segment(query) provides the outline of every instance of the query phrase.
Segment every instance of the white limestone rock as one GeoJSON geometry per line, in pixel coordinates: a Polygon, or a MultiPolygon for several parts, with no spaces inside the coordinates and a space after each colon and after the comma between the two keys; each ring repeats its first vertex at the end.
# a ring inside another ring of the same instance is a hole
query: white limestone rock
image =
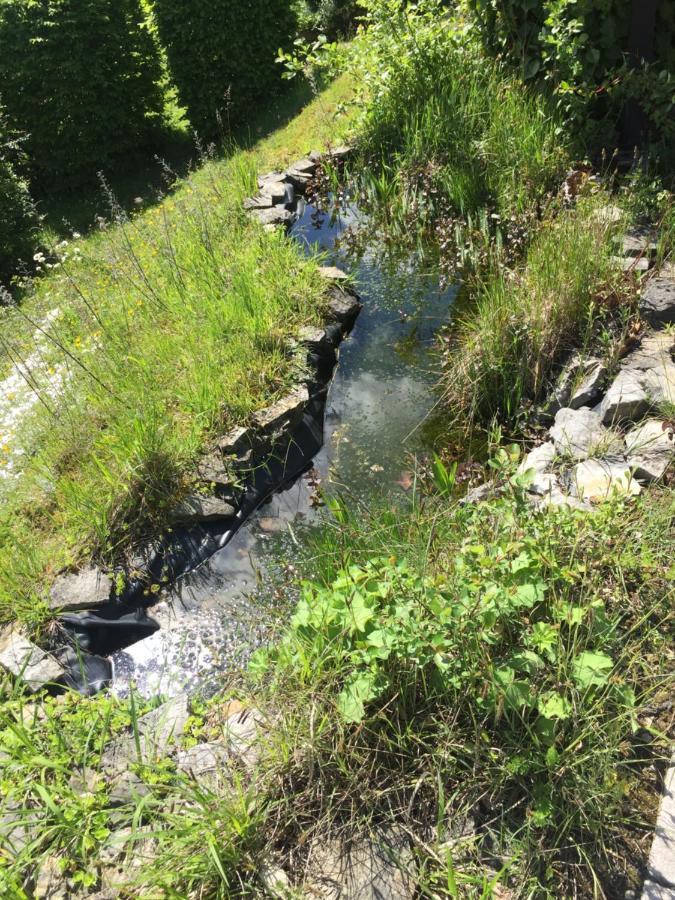
{"type": "Polygon", "coordinates": [[[617,444],[617,437],[603,427],[600,416],[595,412],[585,407],[577,410],[566,407],[556,413],[554,424],[549,431],[555,443],[555,448],[558,454],[582,460],[595,453],[599,450],[606,452],[617,444]]]}
{"type": "Polygon", "coordinates": [[[33,643],[15,627],[9,626],[0,633],[0,666],[16,678],[20,679],[32,693],[48,686],[61,683],[65,675],[65,670],[53,656],[33,643]]]}
{"type": "Polygon", "coordinates": [[[630,465],[601,459],[588,459],[578,464],[573,470],[571,483],[573,495],[581,499],[589,501],[602,501],[610,498],[613,494],[636,495],[640,493],[642,489],[633,477],[630,465]]]}
{"type": "Polygon", "coordinates": [[[624,368],[619,373],[606,393],[598,409],[599,415],[603,424],[609,426],[618,424],[627,420],[636,421],[646,414],[650,406],[650,400],[643,386],[642,380],[635,372],[628,368],[624,368]]]}

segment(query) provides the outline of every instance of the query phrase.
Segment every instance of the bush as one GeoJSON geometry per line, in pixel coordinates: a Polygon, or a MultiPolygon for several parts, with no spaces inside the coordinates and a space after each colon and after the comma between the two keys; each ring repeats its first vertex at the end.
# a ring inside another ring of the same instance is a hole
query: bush
{"type": "Polygon", "coordinates": [[[311,37],[317,34],[324,34],[331,40],[339,37],[346,36],[354,30],[358,9],[357,0],[303,0],[298,9],[299,29],[300,33],[307,37],[311,37]]]}
{"type": "Polygon", "coordinates": [[[58,183],[90,177],[147,138],[152,121],[160,116],[163,102],[159,83],[161,71],[158,49],[147,28],[139,0],[8,0],[0,5],[0,80],[10,125],[28,135],[26,147],[35,180],[43,189],[53,189],[58,183]]]}
{"type": "Polygon", "coordinates": [[[290,0],[157,0],[154,10],[161,40],[166,48],[170,70],[182,103],[186,106],[193,127],[203,136],[211,138],[219,134],[221,118],[232,124],[244,121],[251,103],[267,96],[280,83],[281,69],[275,62],[279,48],[289,42],[296,26],[290,0]]]}
{"type": "Polygon", "coordinates": [[[0,284],[6,284],[22,265],[27,264],[33,251],[33,233],[37,224],[36,212],[26,184],[17,174],[13,162],[17,154],[17,143],[10,138],[3,118],[0,111],[0,284]]]}
{"type": "Polygon", "coordinates": [[[523,79],[543,84],[552,89],[566,115],[579,129],[579,134],[592,147],[612,147],[618,142],[623,108],[627,101],[635,101],[644,111],[649,121],[652,149],[661,152],[671,147],[675,136],[672,73],[675,67],[675,14],[671,4],[658,4],[652,62],[635,66],[629,59],[631,17],[621,0],[534,0],[516,0],[507,4],[497,4],[490,0],[468,0],[475,15],[481,40],[492,53],[508,60],[519,68],[523,79]]]}

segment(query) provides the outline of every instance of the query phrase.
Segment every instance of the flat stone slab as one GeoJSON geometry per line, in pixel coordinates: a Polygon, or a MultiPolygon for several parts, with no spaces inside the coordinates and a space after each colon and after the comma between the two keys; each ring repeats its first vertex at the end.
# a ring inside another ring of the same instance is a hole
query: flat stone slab
{"type": "Polygon", "coordinates": [[[667,770],[664,782],[664,791],[657,820],[654,838],[648,864],[648,878],[662,885],[675,889],[675,754],[667,770]]]}
{"type": "Polygon", "coordinates": [[[357,840],[350,845],[340,841],[330,841],[311,847],[308,864],[309,876],[304,887],[303,896],[317,900],[401,900],[411,900],[415,895],[415,883],[406,870],[411,866],[411,854],[403,838],[384,835],[378,838],[357,840]]]}
{"type": "Polygon", "coordinates": [[[632,351],[624,360],[622,368],[643,371],[666,366],[673,361],[673,353],[675,349],[675,336],[664,331],[660,331],[644,337],[637,348],[632,351]]]}
{"type": "Polygon", "coordinates": [[[661,364],[644,372],[642,380],[642,383],[647,394],[653,403],[660,404],[666,403],[671,404],[675,404],[675,364],[669,358],[663,360],[661,364]]]}
{"type": "Polygon", "coordinates": [[[603,427],[600,415],[594,411],[587,408],[575,410],[565,407],[556,413],[554,424],[549,431],[554,441],[556,451],[561,455],[570,456],[574,459],[581,460],[600,451],[604,453],[618,443],[617,437],[603,427]]]}
{"type": "Polygon", "coordinates": [[[114,586],[113,580],[107,575],[94,567],[90,567],[73,574],[66,574],[58,576],[51,588],[49,605],[51,609],[63,611],[74,611],[91,609],[107,604],[111,598],[114,586]]]}
{"type": "Polygon", "coordinates": [[[290,226],[294,219],[293,214],[283,206],[276,205],[270,208],[260,208],[249,210],[249,214],[264,226],[290,226]]]}
{"type": "Polygon", "coordinates": [[[259,195],[250,198],[246,198],[243,202],[243,208],[248,211],[258,209],[268,209],[273,207],[277,203],[284,199],[284,196],[282,192],[281,197],[278,196],[274,197],[270,195],[259,195]]]}
{"type": "Polygon", "coordinates": [[[640,313],[643,318],[652,325],[675,324],[675,280],[661,276],[657,276],[649,281],[642,294],[640,302],[640,313]]]}
{"type": "Polygon", "coordinates": [[[233,517],[236,513],[235,507],[230,503],[218,497],[195,494],[183,499],[172,511],[172,519],[177,522],[185,523],[205,521],[213,521],[233,517]]]}
{"type": "Polygon", "coordinates": [[[606,460],[588,459],[578,464],[573,471],[571,481],[573,495],[582,499],[593,501],[604,501],[616,493],[627,495],[638,495],[642,489],[632,475],[629,465],[606,460]]]}
{"type": "Polygon", "coordinates": [[[274,431],[284,425],[299,422],[306,406],[309,401],[309,392],[306,385],[302,385],[293,392],[277,401],[270,406],[254,414],[252,418],[256,426],[264,431],[274,431]]]}
{"type": "Polygon", "coordinates": [[[285,173],[277,171],[273,171],[264,174],[258,177],[258,186],[262,191],[266,191],[270,186],[284,182],[285,173]]]}
{"type": "Polygon", "coordinates": [[[245,449],[249,448],[251,444],[251,437],[250,430],[245,427],[236,427],[219,439],[217,443],[217,447],[223,455],[235,455],[245,449]]]}
{"type": "Polygon", "coordinates": [[[310,176],[314,174],[318,166],[317,161],[312,159],[309,157],[305,157],[290,165],[287,172],[291,172],[310,176]]]}
{"type": "Polygon", "coordinates": [[[629,271],[646,272],[650,267],[650,258],[646,256],[639,257],[633,256],[620,257],[616,256],[611,259],[622,271],[629,271]]]}
{"type": "Polygon", "coordinates": [[[47,686],[61,683],[66,674],[64,669],[56,659],[46,651],[40,648],[14,627],[9,627],[0,632],[0,666],[16,678],[20,679],[27,687],[33,693],[47,686]]]}
{"type": "Polygon", "coordinates": [[[624,368],[619,373],[606,393],[598,409],[601,420],[604,425],[612,425],[627,421],[637,421],[649,411],[650,401],[643,385],[642,380],[635,372],[628,368],[624,368]]]}

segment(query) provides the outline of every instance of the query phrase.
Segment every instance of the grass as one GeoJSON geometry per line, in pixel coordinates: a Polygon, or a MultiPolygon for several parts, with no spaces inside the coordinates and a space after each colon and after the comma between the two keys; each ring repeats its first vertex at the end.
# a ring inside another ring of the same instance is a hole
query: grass
{"type": "Polygon", "coordinates": [[[305,260],[299,248],[247,221],[240,201],[255,191],[255,173],[323,144],[334,105],[350,88],[345,80],[331,87],[267,144],[204,164],[159,204],[129,217],[111,198],[111,209],[95,234],[57,247],[58,256],[45,257],[44,266],[55,266],[18,307],[2,311],[5,364],[30,358],[25,394],[38,397],[10,439],[4,437],[5,464],[18,448],[21,476],[0,483],[0,622],[18,618],[37,628],[48,616],[43,600],[48,583],[58,570],[92,558],[111,565],[128,548],[166,524],[166,510],[187,487],[195,459],[212,436],[241,421],[288,388],[293,366],[286,342],[300,324],[320,322],[323,288],[315,263],[305,260]],[[42,324],[51,310],[58,310],[49,324],[42,324]]]}
{"type": "Polygon", "coordinates": [[[512,422],[522,415],[528,405],[540,398],[555,367],[568,351],[597,342],[604,329],[611,331],[611,319],[625,326],[634,312],[632,283],[621,274],[612,256],[613,242],[625,227],[625,223],[611,223],[601,214],[609,199],[604,191],[581,198],[576,205],[556,216],[548,214],[532,241],[525,260],[514,268],[499,266],[475,286],[475,302],[454,329],[451,349],[447,357],[443,381],[446,404],[466,421],[487,424],[494,418],[512,422]]]}
{"type": "MultiPolygon", "coordinates": [[[[154,842],[148,865],[126,869],[126,891],[133,896],[260,896],[264,867],[282,864],[293,883],[289,896],[301,895],[298,882],[311,846],[337,837],[363,835],[395,821],[409,836],[420,895],[454,898],[498,896],[509,889],[514,897],[617,896],[638,885],[657,785],[652,764],[668,754],[662,718],[642,711],[666,697],[673,686],[667,663],[672,627],[671,493],[658,491],[629,504],[615,499],[588,516],[565,509],[536,514],[522,498],[514,455],[501,451],[493,462],[506,490],[501,498],[473,507],[462,506],[426,486],[405,515],[384,509],[354,512],[335,501],[334,516],[309,547],[301,566],[308,579],[290,624],[236,686],[237,696],[248,696],[270,723],[253,778],[231,763],[221,786],[203,785],[177,772],[170,757],[138,770],[148,793],[119,807],[110,801],[104,780],[89,794],[70,788],[68,758],[95,769],[105,735],[134,725],[138,709],[104,698],[39,701],[47,716],[36,713],[25,727],[25,700],[16,695],[0,709],[0,735],[7,754],[2,763],[4,797],[21,803],[27,817],[41,816],[40,842],[0,864],[7,885],[21,885],[40,860],[53,856],[74,882],[96,886],[102,848],[111,832],[127,827],[130,857],[142,855],[141,839],[154,842]]],[[[188,732],[188,742],[218,739],[232,688],[201,706],[188,732]]]]}

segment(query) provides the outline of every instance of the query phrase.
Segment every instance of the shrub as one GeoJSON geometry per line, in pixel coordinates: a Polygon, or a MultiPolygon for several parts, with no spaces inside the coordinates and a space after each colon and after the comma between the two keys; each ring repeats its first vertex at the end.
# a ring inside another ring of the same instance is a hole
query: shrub
{"type": "Polygon", "coordinates": [[[325,34],[328,38],[332,39],[347,35],[355,28],[355,21],[359,10],[357,0],[303,0],[298,9],[299,30],[303,35],[310,37],[316,34],[325,34]]]}
{"type": "Polygon", "coordinates": [[[162,108],[161,71],[158,49],[145,23],[140,0],[7,0],[0,5],[0,80],[10,125],[28,135],[26,148],[36,181],[42,188],[51,189],[65,181],[90,177],[147,138],[152,121],[160,116],[162,108]]]}
{"type": "Polygon", "coordinates": [[[0,284],[6,284],[20,267],[28,262],[31,256],[33,247],[33,233],[37,223],[36,212],[26,184],[17,173],[13,162],[17,154],[17,143],[10,138],[0,110],[0,284]]]}
{"type": "Polygon", "coordinates": [[[480,37],[490,51],[517,66],[524,80],[541,83],[552,89],[562,110],[579,129],[579,135],[592,145],[613,146],[618,141],[624,103],[633,100],[642,107],[650,122],[650,138],[657,152],[668,150],[675,137],[672,72],[675,66],[675,15],[671,4],[657,4],[652,63],[637,65],[629,60],[631,17],[621,0],[603,0],[599,3],[586,0],[520,0],[501,5],[489,0],[468,0],[475,15],[480,37]]]}
{"type": "Polygon", "coordinates": [[[187,108],[192,125],[200,134],[210,138],[219,134],[219,118],[227,119],[231,125],[245,120],[250,104],[268,95],[280,82],[281,70],[275,62],[279,48],[288,43],[294,31],[295,19],[290,0],[157,0],[154,10],[161,40],[166,48],[170,70],[178,90],[181,101],[187,108]]]}

